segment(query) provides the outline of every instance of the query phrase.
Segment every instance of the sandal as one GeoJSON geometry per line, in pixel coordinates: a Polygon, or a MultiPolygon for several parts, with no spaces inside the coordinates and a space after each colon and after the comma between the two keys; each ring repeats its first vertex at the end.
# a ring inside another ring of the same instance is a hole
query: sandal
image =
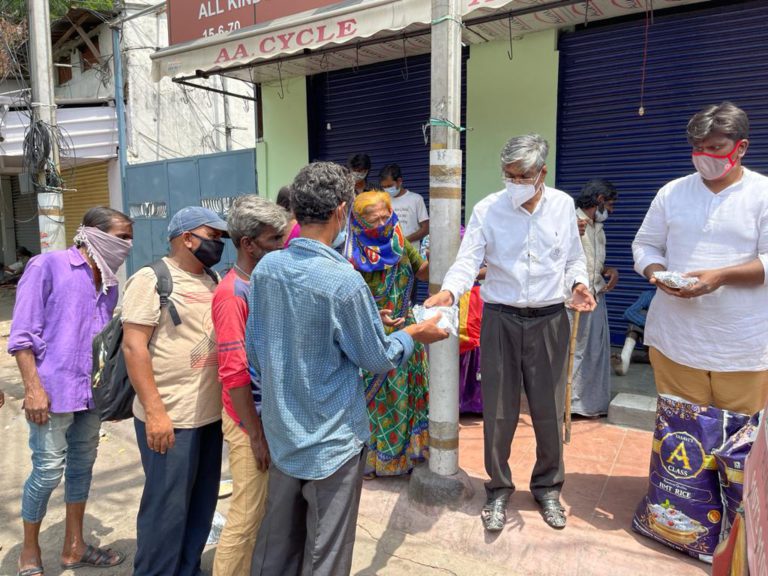
{"type": "Polygon", "coordinates": [[[497,532],[502,530],[506,522],[506,510],[508,502],[508,497],[501,496],[496,498],[488,498],[481,512],[481,517],[483,524],[485,530],[489,532],[497,532]]]}
{"type": "Polygon", "coordinates": [[[18,571],[16,576],[41,576],[45,573],[42,566],[37,566],[39,567],[34,567],[18,571]]]}
{"type": "Polygon", "coordinates": [[[100,548],[92,545],[88,545],[80,560],[73,563],[62,563],[61,566],[64,569],[72,569],[82,567],[113,567],[122,563],[125,559],[125,555],[121,552],[112,550],[108,548],[100,548]]]}
{"type": "Polygon", "coordinates": [[[549,499],[545,499],[538,502],[541,508],[541,513],[546,523],[551,527],[557,529],[564,529],[566,522],[565,510],[558,498],[551,498],[549,499]]]}

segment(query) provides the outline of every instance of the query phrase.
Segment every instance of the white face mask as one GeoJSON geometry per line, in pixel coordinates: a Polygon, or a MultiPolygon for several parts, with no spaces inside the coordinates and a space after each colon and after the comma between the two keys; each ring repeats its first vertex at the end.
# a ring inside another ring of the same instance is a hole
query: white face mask
{"type": "Polygon", "coordinates": [[[603,223],[607,220],[609,215],[608,211],[603,208],[602,210],[597,210],[595,213],[595,222],[599,223],[603,223]]]}
{"type": "Polygon", "coordinates": [[[521,206],[536,195],[538,188],[537,183],[541,174],[541,170],[534,179],[534,184],[517,184],[510,180],[505,178],[504,181],[506,189],[514,207],[517,208],[521,206]]]}
{"type": "Polygon", "coordinates": [[[353,170],[352,174],[355,180],[355,182],[360,182],[364,181],[367,177],[368,173],[367,171],[358,172],[353,170]]]}

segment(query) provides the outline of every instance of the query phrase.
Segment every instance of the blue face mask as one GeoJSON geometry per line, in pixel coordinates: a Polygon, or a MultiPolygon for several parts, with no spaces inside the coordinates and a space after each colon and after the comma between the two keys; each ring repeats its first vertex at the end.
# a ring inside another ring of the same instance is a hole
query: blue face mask
{"type": "Polygon", "coordinates": [[[347,237],[347,232],[345,227],[338,234],[334,240],[332,244],[332,248],[336,250],[340,249],[345,245],[347,237]]]}
{"type": "Polygon", "coordinates": [[[400,189],[395,185],[392,186],[384,188],[384,191],[390,194],[391,197],[393,198],[397,197],[400,191],[400,189]]]}
{"type": "MultiPolygon", "coordinates": [[[[342,225],[340,221],[340,230],[336,237],[333,241],[331,246],[334,250],[338,250],[344,247],[347,239],[347,225],[342,225]]],[[[346,222],[346,218],[343,220],[346,222]]]]}

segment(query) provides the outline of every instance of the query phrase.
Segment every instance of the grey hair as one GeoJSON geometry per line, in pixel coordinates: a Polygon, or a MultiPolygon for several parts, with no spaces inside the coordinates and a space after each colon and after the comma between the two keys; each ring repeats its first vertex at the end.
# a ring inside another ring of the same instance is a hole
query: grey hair
{"type": "Polygon", "coordinates": [[[540,134],[530,133],[525,135],[514,137],[507,141],[501,152],[501,161],[502,167],[511,164],[518,164],[522,170],[527,171],[533,169],[540,170],[545,164],[549,149],[548,143],[540,134]]]}
{"type": "Polygon", "coordinates": [[[349,170],[342,166],[331,162],[313,162],[300,170],[291,186],[292,191],[291,204],[295,217],[299,224],[324,223],[330,219],[334,211],[344,202],[350,204],[354,199],[354,178],[349,170]]]}
{"type": "Polygon", "coordinates": [[[227,223],[228,231],[235,247],[239,249],[242,238],[256,238],[268,228],[273,228],[278,234],[283,234],[287,228],[289,215],[284,209],[273,202],[254,195],[247,195],[236,198],[233,202],[228,214],[227,223]]]}
{"type": "Polygon", "coordinates": [[[749,137],[749,121],[746,113],[742,109],[727,101],[717,105],[711,105],[695,114],[690,120],[687,126],[687,140],[692,145],[696,145],[713,134],[720,134],[734,141],[738,141],[749,137]]]}

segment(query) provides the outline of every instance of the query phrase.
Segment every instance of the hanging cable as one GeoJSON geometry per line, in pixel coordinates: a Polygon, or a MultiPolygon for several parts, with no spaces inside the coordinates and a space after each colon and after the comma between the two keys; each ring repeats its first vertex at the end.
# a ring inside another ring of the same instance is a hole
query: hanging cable
{"type": "Polygon", "coordinates": [[[646,0],[645,20],[644,31],[644,38],[643,55],[641,73],[640,100],[640,105],[638,111],[639,116],[643,117],[645,113],[644,102],[644,96],[646,76],[648,50],[649,30],[651,22],[652,8],[652,0],[646,0]]]}

